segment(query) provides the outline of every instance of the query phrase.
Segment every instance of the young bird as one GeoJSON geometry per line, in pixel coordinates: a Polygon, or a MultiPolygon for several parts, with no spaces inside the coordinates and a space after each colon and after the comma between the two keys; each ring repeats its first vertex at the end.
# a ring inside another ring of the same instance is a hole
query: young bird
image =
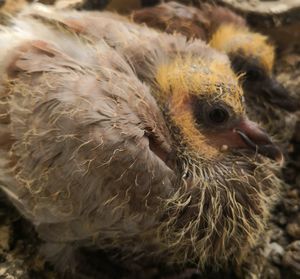
{"type": "Polygon", "coordinates": [[[299,100],[292,98],[284,87],[278,83],[273,75],[274,58],[275,54],[274,47],[268,41],[267,37],[258,33],[253,32],[248,28],[244,19],[226,8],[206,4],[202,5],[200,9],[174,2],[169,2],[153,7],[146,8],[133,12],[132,19],[136,22],[141,23],[145,23],[149,26],[171,33],[178,32],[190,38],[200,38],[209,42],[212,47],[224,52],[229,56],[234,71],[241,76],[241,80],[245,95],[247,107],[247,111],[251,119],[263,124],[265,128],[281,142],[287,141],[292,136],[296,120],[296,116],[291,114],[300,108],[299,100]]]}
{"type": "Polygon", "coordinates": [[[107,14],[74,12],[57,14],[49,10],[44,14],[33,10],[14,20],[12,27],[2,28],[0,35],[0,66],[1,72],[0,95],[0,153],[0,185],[21,213],[34,224],[39,236],[47,243],[43,252],[63,270],[74,271],[80,247],[119,250],[123,256],[141,258],[146,261],[174,264],[194,263],[199,266],[239,263],[264,231],[264,224],[277,193],[279,182],[271,168],[274,164],[267,157],[282,160],[282,154],[261,129],[245,115],[242,91],[226,57],[198,41],[188,42],[181,36],[176,37],[155,32],[148,34],[152,39],[134,47],[140,54],[129,56],[133,46],[121,47],[116,33],[111,33],[111,28],[138,40],[145,29],[136,28],[131,24],[108,18],[107,14]],[[98,21],[102,23],[100,30],[109,36],[104,39],[116,48],[111,48],[102,40],[92,39],[92,31],[98,21]],[[151,86],[151,90],[136,77],[137,72],[151,86]]]}

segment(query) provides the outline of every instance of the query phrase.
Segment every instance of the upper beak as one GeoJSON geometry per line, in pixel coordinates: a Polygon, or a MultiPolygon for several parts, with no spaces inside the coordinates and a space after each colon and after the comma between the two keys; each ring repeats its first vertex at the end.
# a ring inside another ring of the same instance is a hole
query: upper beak
{"type": "Polygon", "coordinates": [[[255,123],[244,117],[239,123],[233,130],[233,131],[239,138],[235,144],[240,145],[235,147],[247,148],[251,149],[262,155],[270,158],[278,162],[282,163],[284,159],[283,155],[281,151],[271,140],[265,131],[264,131],[255,123]]]}
{"type": "Polygon", "coordinates": [[[286,88],[279,83],[277,82],[275,78],[270,78],[267,83],[263,85],[262,89],[268,98],[269,102],[285,110],[292,112],[294,112],[300,109],[300,105],[299,100],[296,99],[291,96],[286,88]]]}

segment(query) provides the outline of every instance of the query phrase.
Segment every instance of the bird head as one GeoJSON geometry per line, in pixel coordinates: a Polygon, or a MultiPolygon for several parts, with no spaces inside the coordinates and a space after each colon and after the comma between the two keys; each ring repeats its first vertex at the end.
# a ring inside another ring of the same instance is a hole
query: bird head
{"type": "Polygon", "coordinates": [[[179,262],[196,262],[201,266],[208,264],[223,263],[231,259],[238,263],[255,243],[259,234],[263,232],[264,222],[268,215],[269,209],[274,200],[279,184],[274,174],[271,162],[266,156],[282,162],[282,155],[280,151],[272,142],[266,133],[256,124],[248,119],[245,113],[242,90],[237,76],[233,72],[230,65],[225,56],[212,57],[207,54],[203,56],[191,57],[180,57],[158,68],[156,79],[158,86],[155,94],[168,122],[171,133],[174,138],[175,161],[180,179],[178,191],[164,202],[166,217],[162,219],[159,230],[159,237],[163,243],[169,243],[165,248],[167,252],[172,247],[172,261],[179,262]]]}
{"type": "Polygon", "coordinates": [[[247,27],[241,27],[231,24],[225,24],[220,27],[213,35],[210,42],[211,46],[228,54],[231,60],[233,69],[237,74],[243,74],[242,80],[245,92],[250,92],[246,96],[246,98],[261,98],[267,100],[269,103],[287,111],[295,111],[299,109],[299,104],[291,97],[286,89],[279,83],[277,81],[273,75],[273,70],[275,54],[274,46],[268,42],[268,38],[261,34],[250,31],[247,27]]]}
{"type": "Polygon", "coordinates": [[[188,57],[175,59],[172,63],[159,67],[156,79],[160,88],[159,99],[168,112],[171,121],[179,130],[183,141],[191,150],[207,159],[222,158],[226,152],[241,149],[251,150],[276,160],[281,161],[282,155],[280,151],[271,141],[267,134],[254,123],[248,119],[245,113],[243,98],[243,93],[238,83],[238,79],[231,69],[229,63],[221,59],[206,59],[202,57],[188,57]]]}

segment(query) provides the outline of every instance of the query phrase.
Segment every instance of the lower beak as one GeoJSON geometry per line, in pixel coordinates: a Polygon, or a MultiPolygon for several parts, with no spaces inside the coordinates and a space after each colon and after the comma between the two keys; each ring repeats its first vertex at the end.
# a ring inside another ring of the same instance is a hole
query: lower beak
{"type": "Polygon", "coordinates": [[[245,118],[241,120],[239,124],[234,128],[233,132],[238,135],[242,143],[239,147],[247,148],[253,150],[262,155],[270,158],[278,162],[282,163],[284,159],[283,155],[281,151],[271,140],[267,133],[260,128],[259,128],[257,124],[245,118]]]}

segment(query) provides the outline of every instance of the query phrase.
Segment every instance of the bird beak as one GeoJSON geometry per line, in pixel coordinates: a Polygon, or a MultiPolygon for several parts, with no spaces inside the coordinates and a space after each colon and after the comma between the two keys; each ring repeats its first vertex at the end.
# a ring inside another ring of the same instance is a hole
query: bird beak
{"type": "Polygon", "coordinates": [[[283,155],[280,149],[273,143],[269,137],[266,132],[265,132],[255,123],[244,117],[237,125],[232,131],[240,138],[236,141],[241,145],[237,147],[243,148],[247,148],[253,150],[262,155],[270,158],[282,164],[284,159],[283,155]]]}
{"type": "Polygon", "coordinates": [[[300,105],[299,101],[294,98],[289,94],[288,90],[279,83],[277,81],[274,77],[267,79],[262,88],[263,92],[268,99],[270,103],[290,112],[294,112],[300,109],[300,105]]]}

